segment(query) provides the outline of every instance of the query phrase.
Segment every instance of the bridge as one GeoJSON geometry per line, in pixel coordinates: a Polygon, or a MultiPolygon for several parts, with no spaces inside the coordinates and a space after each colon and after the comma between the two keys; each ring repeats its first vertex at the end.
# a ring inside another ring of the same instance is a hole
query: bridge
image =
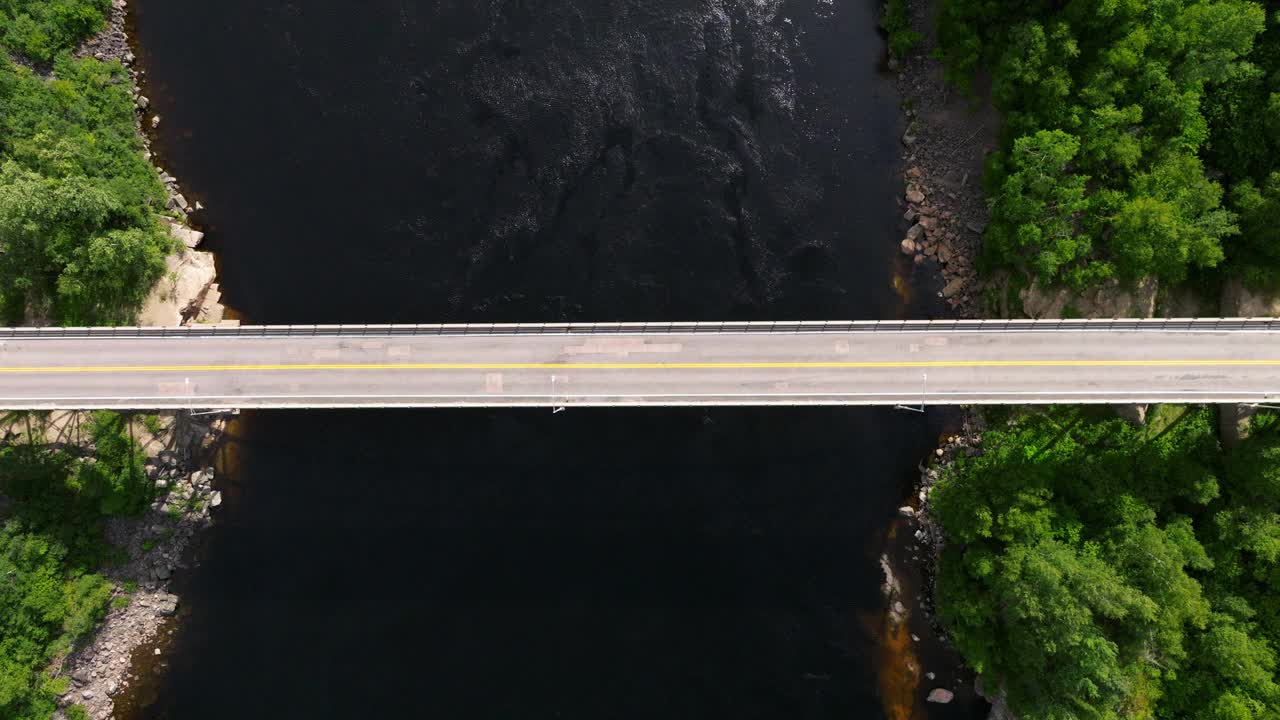
{"type": "Polygon", "coordinates": [[[1180,320],[880,321],[314,326],[192,326],[173,328],[0,328],[0,409],[140,409],[388,407],[508,407],[782,405],[883,405],[919,409],[928,405],[979,404],[1196,402],[1205,403],[1280,403],[1280,319],[1188,319],[1180,320]]]}

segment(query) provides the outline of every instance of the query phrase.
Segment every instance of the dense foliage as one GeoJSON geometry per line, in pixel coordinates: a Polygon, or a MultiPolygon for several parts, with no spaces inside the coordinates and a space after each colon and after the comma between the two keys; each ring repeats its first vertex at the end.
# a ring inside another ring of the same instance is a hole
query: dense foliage
{"type": "Polygon", "coordinates": [[[120,65],[91,59],[73,60],[63,54],[54,62],[55,79],[49,80],[0,57],[0,180],[0,305],[8,322],[19,322],[25,310],[54,323],[85,324],[129,322],[164,267],[163,260],[173,243],[157,219],[166,195],[156,173],[144,157],[136,131],[128,76],[120,65]]]}
{"type": "Polygon", "coordinates": [[[894,57],[904,57],[922,39],[920,34],[911,29],[910,9],[906,0],[886,0],[884,5],[881,26],[887,34],[888,48],[894,57]]]}
{"type": "Polygon", "coordinates": [[[957,646],[973,666],[1005,690],[1011,707],[1023,720],[1089,718],[1268,718],[1280,715],[1280,687],[1276,680],[1280,625],[1280,421],[1259,419],[1250,438],[1229,454],[1218,450],[1211,409],[1163,407],[1146,429],[1078,407],[1030,413],[983,435],[983,454],[959,460],[944,473],[932,495],[937,515],[948,534],[938,585],[939,614],[957,646]]]}
{"type": "Polygon", "coordinates": [[[1211,131],[1207,147],[1207,161],[1233,183],[1231,205],[1240,215],[1241,237],[1227,247],[1228,259],[1245,274],[1246,279],[1256,285],[1275,285],[1280,278],[1280,2],[1267,2],[1270,22],[1249,57],[1252,67],[1227,81],[1210,87],[1204,105],[1211,131]]]}
{"type": "Polygon", "coordinates": [[[34,62],[49,63],[58,52],[71,49],[82,40],[102,28],[110,5],[110,0],[0,0],[0,48],[19,54],[34,62]]]}
{"type": "Polygon", "coordinates": [[[1274,213],[1276,185],[1268,178],[1279,162],[1280,103],[1275,25],[1280,3],[1243,0],[1027,0],[946,0],[939,21],[940,48],[951,78],[964,86],[981,65],[992,72],[993,100],[1004,116],[1002,147],[991,159],[987,176],[993,214],[985,239],[985,263],[1080,287],[1112,277],[1131,278],[1152,275],[1180,282],[1194,269],[1216,267],[1226,257],[1273,262],[1280,257],[1266,213],[1274,213]],[[1219,170],[1229,182],[1251,182],[1259,191],[1242,185],[1228,203],[1219,170]]]}
{"type": "Polygon", "coordinates": [[[142,450],[132,438],[128,419],[115,413],[97,412],[82,430],[96,449],[87,459],[51,449],[42,441],[42,418],[28,414],[17,418],[19,427],[33,428],[18,442],[0,448],[0,492],[14,501],[7,520],[0,528],[0,648],[0,717],[16,720],[45,720],[54,711],[56,696],[65,690],[65,681],[53,679],[47,671],[71,648],[74,641],[91,630],[104,612],[114,590],[106,580],[91,571],[105,560],[101,528],[104,517],[143,509],[154,491],[142,470],[142,450]]]}

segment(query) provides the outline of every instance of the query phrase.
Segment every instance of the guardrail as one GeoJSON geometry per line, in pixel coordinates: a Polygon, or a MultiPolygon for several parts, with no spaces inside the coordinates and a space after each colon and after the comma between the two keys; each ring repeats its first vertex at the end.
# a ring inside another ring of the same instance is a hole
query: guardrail
{"type": "Polygon", "coordinates": [[[195,325],[177,327],[29,328],[0,328],[0,339],[133,338],[357,336],[620,334],[772,333],[949,332],[1176,331],[1280,331],[1280,318],[1182,318],[1178,319],[1077,319],[989,320],[755,321],[579,323],[534,323],[355,325],[269,325],[265,326],[195,325]]]}

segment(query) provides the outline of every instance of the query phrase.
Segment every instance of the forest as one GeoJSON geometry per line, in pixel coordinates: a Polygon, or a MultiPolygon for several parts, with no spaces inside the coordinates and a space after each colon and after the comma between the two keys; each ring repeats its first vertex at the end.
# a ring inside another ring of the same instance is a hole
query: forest
{"type": "Polygon", "coordinates": [[[930,496],[935,514],[948,534],[937,585],[939,618],[970,665],[1006,694],[1010,708],[1023,720],[1085,718],[1271,718],[1280,713],[1280,688],[1275,679],[1280,630],[1280,419],[1270,414],[1254,418],[1250,436],[1231,450],[1220,449],[1213,408],[1161,405],[1143,428],[1116,417],[1108,408],[1063,407],[991,413],[979,454],[949,464],[930,496]]]}
{"type": "Polygon", "coordinates": [[[82,431],[93,450],[89,455],[70,449],[56,449],[45,443],[46,416],[35,413],[9,413],[0,422],[18,435],[0,446],[0,490],[8,501],[4,523],[0,528],[0,578],[8,579],[0,584],[0,717],[15,720],[44,720],[50,717],[69,681],[55,672],[75,641],[94,628],[111,603],[128,603],[127,593],[95,572],[101,565],[117,560],[102,539],[103,522],[109,517],[140,512],[152,498],[155,489],[143,470],[143,454],[131,430],[132,417],[103,411],[92,414],[82,431]]]}
{"type": "MultiPolygon", "coordinates": [[[[1280,619],[1280,419],[1259,414],[1245,442],[1226,450],[1218,440],[1214,408],[1160,406],[1145,426],[1136,426],[1103,409],[1067,407],[989,413],[980,453],[946,467],[931,499],[947,538],[936,585],[939,619],[964,657],[1024,720],[1091,718],[1272,718],[1280,716],[1280,687],[1276,683],[1280,619]]],[[[1123,282],[1149,277],[1211,290],[1232,274],[1258,289],[1274,291],[1280,282],[1280,3],[1245,0],[944,0],[937,21],[940,57],[952,82],[969,91],[985,80],[1005,124],[984,178],[991,211],[980,260],[984,271],[1082,289],[1113,278],[1123,282]]]]}
{"type": "Polygon", "coordinates": [[[0,0],[0,43],[9,53],[0,53],[0,223],[0,319],[11,325],[25,320],[68,325],[128,323],[164,268],[164,258],[174,243],[158,219],[167,198],[157,173],[145,157],[136,126],[129,75],[119,63],[72,58],[69,51],[78,41],[101,26],[108,2],[0,0]],[[13,58],[47,65],[28,68],[13,58]]]}
{"type": "MultiPolygon", "coordinates": [[[[131,322],[138,305],[162,272],[172,241],[157,220],[166,197],[155,170],[146,159],[135,127],[131,82],[120,64],[71,57],[75,44],[102,27],[109,0],[0,0],[0,119],[0,318],[7,324],[36,321],[54,324],[109,324],[131,322]]],[[[128,603],[127,592],[95,572],[101,565],[118,560],[101,538],[105,519],[142,510],[154,491],[143,471],[141,449],[130,433],[131,417],[102,411],[91,416],[82,430],[92,453],[49,446],[44,439],[44,415],[13,413],[0,419],[10,435],[0,447],[0,500],[6,504],[0,536],[0,645],[0,717],[15,720],[45,720],[52,715],[69,682],[55,672],[76,641],[92,630],[111,604],[128,603]]],[[[68,718],[83,717],[83,709],[73,704],[64,709],[68,718]]]]}
{"type": "Polygon", "coordinates": [[[978,73],[990,79],[992,101],[1004,117],[1000,146],[990,159],[985,180],[992,213],[981,260],[987,271],[1004,269],[1019,277],[1083,288],[1111,278],[1129,281],[1152,275],[1172,284],[1239,273],[1253,286],[1274,286],[1280,267],[1280,61],[1280,3],[1245,0],[944,0],[937,22],[939,47],[950,81],[969,89],[978,73]]]}

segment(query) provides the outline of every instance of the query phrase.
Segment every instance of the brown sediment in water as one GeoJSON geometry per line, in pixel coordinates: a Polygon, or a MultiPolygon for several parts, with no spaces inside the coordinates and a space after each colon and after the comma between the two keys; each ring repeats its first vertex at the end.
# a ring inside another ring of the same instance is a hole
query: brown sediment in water
{"type": "Polygon", "coordinates": [[[890,612],[884,612],[878,640],[875,666],[879,691],[886,717],[892,720],[909,720],[917,715],[915,702],[921,677],[919,663],[914,651],[914,645],[905,618],[900,622],[895,622],[890,612]]]}

